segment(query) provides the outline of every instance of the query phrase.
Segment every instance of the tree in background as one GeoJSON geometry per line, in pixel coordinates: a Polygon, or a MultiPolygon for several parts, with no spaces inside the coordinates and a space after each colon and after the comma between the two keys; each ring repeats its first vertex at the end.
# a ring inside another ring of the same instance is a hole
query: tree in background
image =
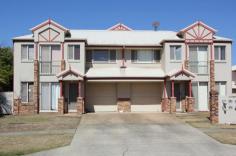
{"type": "Polygon", "coordinates": [[[0,47],[0,91],[12,91],[13,89],[13,53],[11,48],[9,47],[0,47]]]}

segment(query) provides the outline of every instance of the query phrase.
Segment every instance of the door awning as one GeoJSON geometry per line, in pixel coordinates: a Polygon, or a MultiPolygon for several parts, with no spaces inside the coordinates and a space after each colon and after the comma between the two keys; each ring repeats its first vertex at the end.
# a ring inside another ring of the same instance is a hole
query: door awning
{"type": "Polygon", "coordinates": [[[71,69],[71,67],[68,67],[70,68],[63,71],[57,75],[55,76],[59,79],[58,80],[68,81],[83,80],[84,78],[85,77],[76,70],[75,69],[71,69]]]}
{"type": "Polygon", "coordinates": [[[190,71],[186,69],[182,66],[182,67],[183,68],[174,70],[167,74],[167,78],[168,76],[170,80],[177,80],[182,81],[191,80],[195,78],[196,76],[195,74],[190,71]]]}

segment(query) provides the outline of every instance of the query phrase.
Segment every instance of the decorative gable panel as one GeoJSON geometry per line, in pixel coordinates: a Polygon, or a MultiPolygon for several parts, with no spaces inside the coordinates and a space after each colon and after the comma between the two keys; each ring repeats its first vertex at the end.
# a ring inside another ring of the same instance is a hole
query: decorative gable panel
{"type": "Polygon", "coordinates": [[[61,34],[60,33],[50,28],[48,29],[47,29],[39,33],[38,40],[41,41],[46,42],[44,41],[48,42],[57,41],[61,40],[57,37],[61,34]]]}
{"type": "Polygon", "coordinates": [[[108,29],[108,30],[115,31],[131,31],[132,29],[125,25],[121,23],[119,23],[109,28],[108,29]]]}
{"type": "Polygon", "coordinates": [[[202,22],[198,21],[193,24],[182,30],[181,30],[179,34],[182,34],[184,37],[186,42],[197,43],[195,42],[202,43],[209,43],[213,42],[213,37],[216,31],[216,30],[208,26],[202,22]]]}

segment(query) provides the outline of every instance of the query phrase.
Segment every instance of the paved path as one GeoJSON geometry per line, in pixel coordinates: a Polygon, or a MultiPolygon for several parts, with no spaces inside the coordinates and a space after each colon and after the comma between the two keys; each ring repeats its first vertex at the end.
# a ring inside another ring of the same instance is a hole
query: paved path
{"type": "Polygon", "coordinates": [[[35,156],[109,156],[173,156],[197,156],[201,155],[208,156],[236,156],[236,146],[226,145],[220,143],[209,137],[198,130],[180,121],[175,117],[169,114],[157,113],[125,113],[121,114],[117,113],[96,113],[92,114],[87,114],[83,116],[72,142],[70,146],[65,147],[33,154],[35,156]]]}

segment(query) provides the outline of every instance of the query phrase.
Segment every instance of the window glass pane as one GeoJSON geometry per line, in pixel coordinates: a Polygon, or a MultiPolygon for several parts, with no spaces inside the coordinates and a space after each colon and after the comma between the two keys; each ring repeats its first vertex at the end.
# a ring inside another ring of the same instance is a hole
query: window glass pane
{"type": "Polygon", "coordinates": [[[215,60],[219,60],[219,48],[220,50],[219,46],[215,46],[214,50],[215,48],[214,53],[215,60]]]}
{"type": "Polygon", "coordinates": [[[41,83],[41,99],[40,97],[41,101],[41,110],[50,110],[51,107],[50,104],[51,106],[50,101],[50,83],[41,83]]]}
{"type": "Polygon", "coordinates": [[[198,51],[207,51],[207,46],[198,46],[198,51]]]}
{"type": "Polygon", "coordinates": [[[80,46],[79,45],[75,45],[74,48],[74,60],[80,60],[80,46]]]}
{"type": "Polygon", "coordinates": [[[154,54],[153,51],[145,51],[147,50],[143,51],[139,50],[141,51],[138,51],[137,56],[137,60],[140,62],[153,62],[154,58],[154,54]]]}
{"type": "Polygon", "coordinates": [[[176,49],[175,50],[176,60],[181,60],[181,46],[177,46],[175,47],[176,49]]]}
{"type": "Polygon", "coordinates": [[[47,61],[51,61],[51,57],[50,46],[43,45],[42,47],[41,45],[41,61],[44,61],[42,62],[47,61]]]}
{"type": "Polygon", "coordinates": [[[107,62],[108,60],[108,51],[94,51],[93,54],[93,60],[96,61],[103,61],[107,62]]]}
{"type": "Polygon", "coordinates": [[[59,83],[51,83],[51,110],[57,110],[58,108],[58,99],[60,95],[60,87],[59,83]]]}
{"type": "Polygon", "coordinates": [[[222,46],[221,49],[221,60],[225,60],[225,46],[222,46]]]}
{"type": "Polygon", "coordinates": [[[27,95],[28,90],[27,85],[28,84],[24,82],[22,83],[21,84],[21,101],[24,102],[28,102],[27,95]]]}
{"type": "Polygon", "coordinates": [[[170,48],[170,60],[175,60],[175,48],[176,47],[172,46],[170,48]]]}
{"type": "Polygon", "coordinates": [[[111,50],[110,53],[110,62],[115,62],[116,60],[116,50],[111,50]]]}
{"type": "Polygon", "coordinates": [[[27,60],[27,45],[22,45],[21,50],[21,60],[27,60]]]}
{"type": "Polygon", "coordinates": [[[28,59],[30,60],[34,60],[34,45],[29,45],[28,48],[28,56],[29,54],[28,59]]]}
{"type": "Polygon", "coordinates": [[[73,59],[73,51],[74,47],[71,45],[69,45],[68,48],[68,59],[73,59]]]}
{"type": "Polygon", "coordinates": [[[60,45],[54,45],[52,46],[51,47],[52,57],[52,61],[57,61],[61,60],[61,54],[62,56],[61,51],[60,45]]]}
{"type": "Polygon", "coordinates": [[[160,50],[155,50],[154,52],[154,56],[156,61],[160,61],[161,57],[161,56],[160,52],[161,54],[160,50]]]}
{"type": "Polygon", "coordinates": [[[91,50],[87,50],[86,53],[86,60],[87,62],[91,62],[92,60],[92,51],[91,50]]]}
{"type": "Polygon", "coordinates": [[[131,53],[131,58],[133,62],[136,62],[137,60],[137,51],[136,50],[132,50],[131,53]]]}
{"type": "Polygon", "coordinates": [[[28,98],[29,102],[33,102],[33,83],[31,82],[29,83],[28,84],[28,98]]]}

